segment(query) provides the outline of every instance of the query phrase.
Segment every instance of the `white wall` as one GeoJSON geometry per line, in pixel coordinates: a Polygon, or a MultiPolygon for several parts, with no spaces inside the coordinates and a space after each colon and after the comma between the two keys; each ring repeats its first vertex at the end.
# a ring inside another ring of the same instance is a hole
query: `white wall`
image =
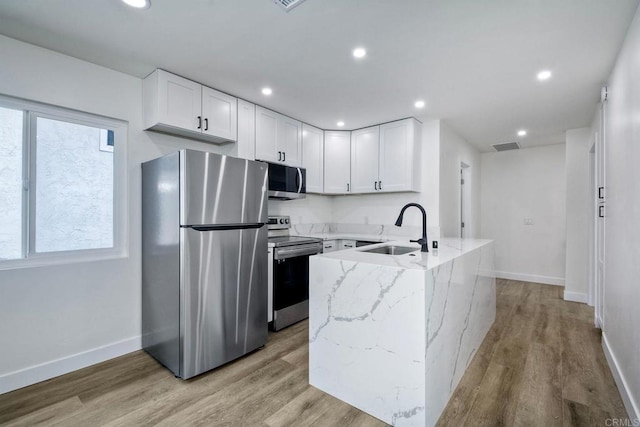
{"type": "MultiPolygon", "coordinates": [[[[411,202],[420,203],[427,211],[428,227],[437,227],[439,223],[438,192],[439,168],[439,143],[440,121],[432,120],[422,124],[421,171],[421,191],[417,193],[400,193],[334,196],[332,203],[332,222],[366,224],[393,224],[405,204],[411,202]]],[[[411,209],[407,211],[405,218],[405,224],[415,226],[421,226],[421,217],[418,210],[411,209]]]]}
{"type": "Polygon", "coordinates": [[[565,145],[561,144],[501,152],[482,153],[481,196],[481,236],[495,240],[496,268],[498,277],[552,284],[563,284],[565,279],[565,145]],[[524,219],[532,219],[533,225],[524,225],[524,219]]]}
{"type": "Polygon", "coordinates": [[[465,183],[465,189],[469,199],[468,211],[465,215],[466,220],[465,227],[467,233],[466,237],[477,237],[479,226],[480,196],[481,158],[479,151],[468,143],[445,124],[441,122],[440,131],[440,173],[439,184],[440,228],[442,237],[459,237],[461,220],[460,213],[461,196],[460,179],[460,170],[462,161],[469,166],[468,173],[465,183]]]}
{"type": "Polygon", "coordinates": [[[630,417],[640,419],[640,222],[640,10],[633,20],[609,81],[609,99],[605,104],[605,265],[603,344],[630,417]]]}
{"type": "Polygon", "coordinates": [[[141,288],[140,233],[140,163],[179,148],[191,148],[232,154],[237,148],[233,145],[218,146],[142,131],[141,101],[141,80],[121,73],[11,39],[0,36],[0,57],[4,59],[0,72],[0,93],[129,121],[128,143],[130,248],[126,257],[120,259],[23,269],[0,270],[0,389],[0,393],[57,374],[140,348],[140,298],[141,288]]]}
{"type": "Polygon", "coordinates": [[[587,302],[588,298],[589,274],[589,216],[591,208],[590,185],[590,163],[589,151],[594,142],[592,137],[591,128],[580,128],[566,131],[566,238],[565,299],[581,302],[587,302]]]}

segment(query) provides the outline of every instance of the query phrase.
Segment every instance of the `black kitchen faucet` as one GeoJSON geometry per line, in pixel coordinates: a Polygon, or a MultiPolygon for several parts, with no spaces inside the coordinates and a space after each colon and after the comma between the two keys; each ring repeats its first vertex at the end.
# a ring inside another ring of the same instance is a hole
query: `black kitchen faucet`
{"type": "Polygon", "coordinates": [[[421,252],[428,252],[428,244],[426,224],[426,212],[424,208],[420,204],[414,203],[407,203],[402,209],[394,225],[400,227],[403,221],[403,216],[406,209],[413,206],[417,208],[421,211],[422,215],[422,237],[417,240],[409,240],[412,242],[419,243],[421,246],[421,252]]]}

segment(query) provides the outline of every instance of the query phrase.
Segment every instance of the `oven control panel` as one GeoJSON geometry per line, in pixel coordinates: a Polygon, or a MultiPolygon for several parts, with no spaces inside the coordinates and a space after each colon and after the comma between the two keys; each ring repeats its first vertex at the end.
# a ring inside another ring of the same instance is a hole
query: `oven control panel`
{"type": "Polygon", "coordinates": [[[290,229],[290,216],[269,216],[267,224],[268,224],[268,229],[271,230],[290,229]]]}

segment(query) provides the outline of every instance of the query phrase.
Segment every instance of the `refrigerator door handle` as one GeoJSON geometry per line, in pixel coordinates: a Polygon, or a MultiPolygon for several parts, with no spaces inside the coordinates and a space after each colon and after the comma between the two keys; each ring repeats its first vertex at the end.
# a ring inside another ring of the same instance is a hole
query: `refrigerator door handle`
{"type": "Polygon", "coordinates": [[[266,223],[253,223],[249,224],[243,223],[238,224],[234,224],[212,225],[201,225],[181,226],[184,228],[191,228],[197,231],[219,231],[230,230],[253,229],[257,229],[263,227],[266,223]]]}

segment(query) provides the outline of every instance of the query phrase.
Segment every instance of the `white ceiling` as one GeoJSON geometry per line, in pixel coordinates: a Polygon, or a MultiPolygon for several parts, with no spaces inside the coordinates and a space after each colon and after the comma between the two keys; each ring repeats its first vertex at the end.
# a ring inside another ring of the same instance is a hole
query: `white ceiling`
{"type": "Polygon", "coordinates": [[[117,0],[1,0],[0,5],[0,33],[142,78],[158,67],[247,99],[323,128],[332,129],[340,118],[351,129],[410,116],[442,119],[465,138],[486,152],[491,144],[517,140],[516,131],[524,127],[530,134],[520,141],[526,146],[564,142],[564,130],[588,125],[593,117],[601,86],[605,83],[639,0],[394,0],[308,0],[287,14],[269,0],[152,0],[152,7],[145,11],[132,10],[117,0]],[[357,61],[350,54],[355,46],[366,46],[369,55],[357,61]],[[534,75],[542,69],[553,70],[553,78],[541,84],[534,75]],[[419,112],[412,105],[417,98],[425,99],[427,106],[419,112]],[[275,91],[271,97],[264,97],[259,90],[268,84],[275,91]]]}

